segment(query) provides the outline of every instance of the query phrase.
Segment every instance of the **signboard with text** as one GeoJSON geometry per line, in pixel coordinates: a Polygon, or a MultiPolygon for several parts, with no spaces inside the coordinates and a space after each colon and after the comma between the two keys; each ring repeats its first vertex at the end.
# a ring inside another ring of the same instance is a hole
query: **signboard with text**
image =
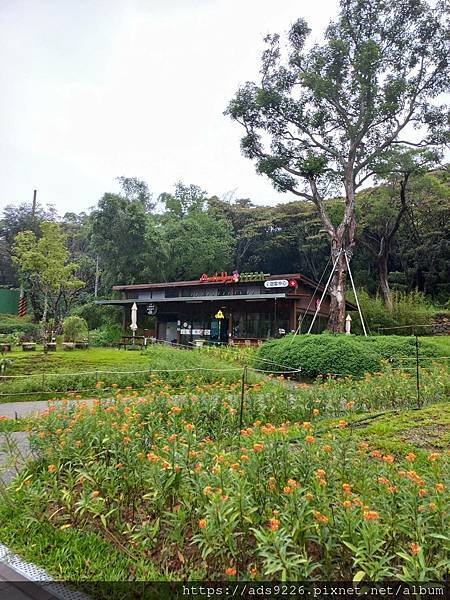
{"type": "Polygon", "coordinates": [[[264,287],[269,289],[272,288],[281,288],[288,287],[289,285],[289,281],[285,279],[281,279],[279,280],[268,280],[264,282],[264,287]]]}

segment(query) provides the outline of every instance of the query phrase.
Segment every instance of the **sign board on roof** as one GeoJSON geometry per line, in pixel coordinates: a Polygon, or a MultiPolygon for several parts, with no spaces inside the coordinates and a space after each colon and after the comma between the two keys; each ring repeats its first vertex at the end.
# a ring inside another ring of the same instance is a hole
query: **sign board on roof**
{"type": "Polygon", "coordinates": [[[281,288],[288,287],[289,285],[289,281],[285,279],[280,279],[278,280],[268,280],[264,282],[264,287],[269,289],[272,288],[281,288]]]}

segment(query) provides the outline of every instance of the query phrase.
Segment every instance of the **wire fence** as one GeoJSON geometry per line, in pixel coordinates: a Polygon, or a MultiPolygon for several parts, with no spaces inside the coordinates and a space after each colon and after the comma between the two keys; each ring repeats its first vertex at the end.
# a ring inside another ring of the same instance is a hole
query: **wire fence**
{"type": "MultiPolygon", "coordinates": [[[[302,369],[283,364],[258,356],[257,360],[258,366],[253,366],[251,356],[244,349],[229,346],[222,350],[215,347],[202,348],[202,351],[208,354],[215,350],[218,355],[223,358],[231,358],[235,361],[240,363],[239,366],[219,367],[208,367],[202,366],[171,368],[154,368],[139,370],[109,370],[99,369],[87,371],[72,372],[51,372],[43,371],[39,373],[12,375],[0,374],[0,390],[3,384],[25,381],[38,381],[42,385],[36,390],[37,385],[31,383],[26,390],[5,389],[0,392],[0,399],[28,396],[58,396],[64,394],[106,393],[118,386],[101,380],[113,376],[118,379],[131,376],[130,385],[122,382],[121,387],[126,387],[127,391],[144,391],[150,382],[148,378],[153,374],[190,374],[196,373],[241,374],[240,378],[243,386],[247,384],[248,373],[250,372],[264,376],[270,375],[286,377],[294,385],[303,375],[302,369]],[[65,380],[66,385],[57,385],[60,380],[65,380]],[[89,381],[82,382],[82,378],[93,378],[89,381]],[[266,364],[266,368],[259,367],[260,363],[266,364]]],[[[414,373],[416,381],[416,399],[418,408],[423,405],[421,393],[421,370],[440,362],[445,363],[449,360],[450,356],[437,357],[421,355],[416,335],[416,356],[396,356],[394,362],[389,365],[390,370],[414,373]]],[[[317,379],[348,377],[348,373],[330,372],[317,379]]],[[[192,350],[192,346],[170,343],[169,345],[192,350]]]]}

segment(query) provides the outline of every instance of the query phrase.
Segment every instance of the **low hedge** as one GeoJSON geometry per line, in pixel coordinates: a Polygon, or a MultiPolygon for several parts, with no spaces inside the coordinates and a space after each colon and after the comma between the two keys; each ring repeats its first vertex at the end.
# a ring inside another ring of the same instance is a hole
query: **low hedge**
{"type": "Polygon", "coordinates": [[[0,334],[8,335],[12,333],[17,333],[21,335],[21,337],[34,338],[39,334],[39,326],[31,322],[31,316],[19,317],[15,315],[0,314],[0,334]]]}
{"type": "MultiPolygon", "coordinates": [[[[334,335],[325,333],[320,335],[311,335],[287,336],[281,339],[267,342],[260,348],[256,357],[256,367],[263,369],[271,369],[278,371],[286,369],[287,374],[290,370],[301,369],[301,375],[308,377],[316,377],[322,375],[334,374],[340,376],[361,376],[365,373],[379,371],[383,365],[383,360],[387,360],[394,365],[408,369],[414,366],[414,359],[416,354],[415,337],[391,336],[379,336],[366,338],[358,336],[334,335]]],[[[435,347],[427,341],[419,341],[419,356],[422,363],[429,364],[431,358],[437,355],[435,347]]]]}

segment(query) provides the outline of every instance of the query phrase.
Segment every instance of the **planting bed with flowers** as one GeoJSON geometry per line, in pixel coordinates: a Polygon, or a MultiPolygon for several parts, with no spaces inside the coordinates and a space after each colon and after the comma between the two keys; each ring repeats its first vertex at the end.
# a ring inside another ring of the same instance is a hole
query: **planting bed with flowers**
{"type": "Polygon", "coordinates": [[[247,384],[242,405],[240,383],[196,383],[193,376],[174,386],[152,374],[142,395],[115,385],[112,399],[51,407],[33,429],[31,440],[36,459],[4,493],[5,502],[0,510],[0,541],[31,557],[62,577],[88,579],[291,579],[384,579],[427,580],[443,578],[449,566],[448,508],[449,453],[438,444],[419,447],[405,441],[388,452],[375,436],[365,436],[362,419],[376,416],[367,410],[396,411],[382,417],[392,423],[397,414],[407,429],[428,416],[449,424],[448,373],[439,368],[423,373],[423,397],[436,404],[420,411],[403,411],[412,404],[413,380],[394,371],[377,374],[358,382],[343,381],[296,387],[274,379],[247,384]],[[104,559],[109,551],[112,564],[104,559]]]}

